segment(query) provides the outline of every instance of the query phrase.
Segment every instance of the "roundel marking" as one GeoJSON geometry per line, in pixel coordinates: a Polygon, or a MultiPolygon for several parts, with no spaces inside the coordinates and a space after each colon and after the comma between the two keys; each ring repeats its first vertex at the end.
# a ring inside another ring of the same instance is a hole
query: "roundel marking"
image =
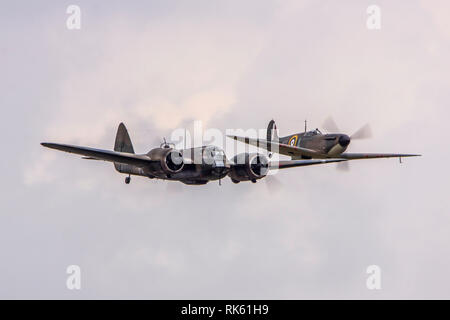
{"type": "Polygon", "coordinates": [[[288,144],[291,146],[296,146],[298,137],[299,136],[296,135],[292,136],[289,140],[288,144]]]}

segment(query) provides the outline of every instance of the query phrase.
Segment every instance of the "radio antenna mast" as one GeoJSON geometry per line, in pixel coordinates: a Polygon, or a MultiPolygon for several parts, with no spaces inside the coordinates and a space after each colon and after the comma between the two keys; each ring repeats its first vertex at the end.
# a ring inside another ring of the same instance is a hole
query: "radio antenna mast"
{"type": "Polygon", "coordinates": [[[304,123],[305,121],[305,134],[307,130],[307,120],[305,119],[304,123]]]}

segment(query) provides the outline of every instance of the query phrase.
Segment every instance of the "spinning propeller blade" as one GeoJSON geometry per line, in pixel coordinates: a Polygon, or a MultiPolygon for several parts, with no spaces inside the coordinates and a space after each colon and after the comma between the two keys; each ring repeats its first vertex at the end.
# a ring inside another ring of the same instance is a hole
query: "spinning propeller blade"
{"type": "Polygon", "coordinates": [[[372,134],[371,129],[369,124],[366,124],[350,136],[350,138],[356,140],[360,139],[364,139],[371,138],[372,136],[372,134]]]}

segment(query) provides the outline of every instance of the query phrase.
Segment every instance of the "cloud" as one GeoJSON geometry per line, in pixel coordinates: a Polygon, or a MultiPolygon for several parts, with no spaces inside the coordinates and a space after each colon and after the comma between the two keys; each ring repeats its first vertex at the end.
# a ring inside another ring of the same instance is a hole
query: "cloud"
{"type": "MultiPolygon", "coordinates": [[[[5,47],[22,49],[14,51],[2,50],[9,79],[0,79],[7,89],[1,99],[8,107],[4,148],[11,155],[4,160],[3,196],[0,232],[3,245],[0,296],[27,298],[288,298],[389,298],[448,297],[448,207],[446,177],[449,152],[442,144],[448,137],[448,40],[419,3],[407,4],[385,1],[382,5],[382,29],[374,33],[365,29],[366,4],[358,3],[261,1],[257,2],[209,2],[195,4],[142,2],[102,5],[80,2],[85,20],[79,33],[64,30],[65,6],[47,5],[32,12],[33,19],[21,19],[22,9],[14,5],[5,21],[5,47]],[[112,148],[117,123],[125,121],[137,152],[146,152],[177,126],[189,125],[191,120],[203,120],[205,128],[262,128],[274,117],[281,135],[303,130],[303,119],[316,128],[331,113],[344,132],[351,132],[369,120],[374,132],[374,139],[351,143],[351,152],[420,152],[425,156],[399,165],[397,160],[354,161],[348,174],[336,171],[334,165],[283,170],[277,173],[276,193],[264,182],[234,184],[228,180],[196,187],[137,177],[128,186],[109,163],[81,160],[75,156],[42,148],[38,143],[43,140],[112,148]],[[375,293],[365,289],[366,266],[377,263],[383,269],[382,292],[375,293]],[[65,271],[68,264],[79,264],[83,272],[81,292],[65,290],[65,271]]],[[[430,10],[442,10],[431,3],[430,10]]]]}
{"type": "Polygon", "coordinates": [[[52,169],[52,164],[55,160],[57,158],[55,154],[46,153],[40,155],[33,163],[25,168],[24,175],[24,181],[25,185],[32,185],[38,183],[50,183],[55,180],[55,175],[52,169]]]}
{"type": "Polygon", "coordinates": [[[227,28],[212,21],[210,28],[203,28],[202,23],[193,21],[141,21],[135,24],[128,24],[114,16],[100,18],[95,24],[90,26],[91,30],[83,30],[83,38],[70,39],[70,45],[60,45],[61,38],[56,36],[52,51],[60,60],[61,71],[64,75],[60,89],[60,101],[56,102],[55,111],[57,120],[49,124],[48,134],[63,139],[76,139],[80,142],[99,142],[104,136],[106,131],[123,119],[131,123],[146,122],[160,129],[174,129],[186,118],[193,118],[207,122],[213,115],[217,117],[229,111],[235,101],[235,94],[237,82],[248,67],[254,56],[258,54],[260,45],[259,35],[253,31],[240,34],[236,31],[245,26],[239,25],[227,28]],[[83,52],[91,50],[95,40],[97,53],[84,55],[83,52]],[[108,31],[103,29],[103,24],[109,25],[108,31]]]}
{"type": "Polygon", "coordinates": [[[420,3],[421,6],[430,13],[433,22],[437,28],[439,32],[441,32],[446,38],[450,37],[450,23],[447,14],[446,14],[450,8],[450,6],[448,2],[444,0],[439,0],[427,1],[421,0],[420,3]]]}
{"type": "MultiPolygon", "coordinates": [[[[162,138],[191,119],[201,120],[206,127],[212,119],[220,118],[232,110],[236,101],[236,93],[238,81],[246,71],[261,47],[261,32],[250,30],[239,34],[238,29],[245,28],[245,22],[241,22],[229,28],[212,20],[209,28],[203,28],[204,22],[192,20],[147,21],[142,20],[130,25],[128,18],[114,15],[100,17],[93,23],[80,30],[80,36],[67,35],[67,30],[61,29],[48,31],[51,53],[62,75],[59,86],[55,89],[59,97],[50,108],[52,116],[46,123],[46,140],[107,148],[112,144],[118,123],[123,121],[129,127],[133,142],[147,149],[158,146],[162,138]]],[[[36,155],[36,164],[27,170],[27,176],[39,176],[31,171],[51,166],[51,158],[41,158],[36,155]]]]}

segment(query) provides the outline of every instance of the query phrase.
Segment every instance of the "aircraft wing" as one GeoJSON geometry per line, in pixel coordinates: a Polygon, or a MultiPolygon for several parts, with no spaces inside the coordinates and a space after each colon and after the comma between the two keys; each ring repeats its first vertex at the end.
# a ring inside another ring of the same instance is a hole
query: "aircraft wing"
{"type": "MultiPolygon", "coordinates": [[[[317,151],[305,148],[293,146],[272,141],[261,139],[255,139],[246,137],[232,136],[228,135],[228,137],[238,141],[258,147],[269,151],[269,144],[271,144],[271,150],[273,151],[278,149],[277,153],[288,156],[295,157],[305,156],[315,158],[327,158],[327,156],[317,151]]],[[[382,153],[341,153],[343,154],[333,156],[337,158],[348,160],[366,159],[383,158],[397,158],[419,156],[421,155],[417,154],[404,154],[382,153]]]]}
{"type": "Polygon", "coordinates": [[[148,156],[144,155],[138,155],[130,153],[120,152],[98,149],[87,147],[76,146],[72,145],[51,143],[40,143],[45,147],[62,151],[81,155],[88,159],[102,160],[107,161],[119,163],[128,164],[140,167],[143,167],[154,162],[148,156]]]}
{"type": "Polygon", "coordinates": [[[299,147],[289,145],[263,139],[257,139],[245,137],[233,136],[228,135],[229,138],[267,150],[269,150],[269,145],[271,146],[270,149],[272,151],[276,150],[276,154],[277,153],[284,155],[296,157],[303,156],[311,157],[316,158],[324,158],[324,155],[321,153],[310,149],[299,147]]]}
{"type": "Polygon", "coordinates": [[[385,158],[398,158],[407,157],[422,156],[418,154],[401,154],[381,153],[343,153],[337,156],[337,157],[348,160],[366,159],[385,158]]]}
{"type": "Polygon", "coordinates": [[[277,161],[271,162],[269,166],[270,169],[282,169],[296,167],[315,165],[322,164],[338,162],[347,161],[347,159],[313,159],[311,160],[295,160],[277,161]]]}

